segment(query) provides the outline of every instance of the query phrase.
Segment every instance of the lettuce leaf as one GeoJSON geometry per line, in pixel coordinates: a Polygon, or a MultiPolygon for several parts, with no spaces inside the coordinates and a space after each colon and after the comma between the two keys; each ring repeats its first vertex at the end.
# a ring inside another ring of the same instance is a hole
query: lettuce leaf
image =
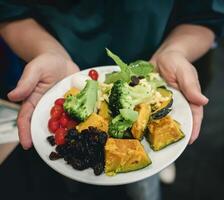
{"type": "Polygon", "coordinates": [[[113,53],[108,49],[106,49],[107,53],[107,55],[113,59],[116,64],[120,67],[120,71],[118,72],[113,72],[109,74],[106,74],[106,76],[105,83],[110,84],[108,83],[113,83],[118,80],[123,80],[126,82],[130,82],[132,76],[140,76],[147,77],[150,73],[155,71],[154,68],[154,66],[148,62],[143,60],[139,60],[131,63],[128,65],[121,60],[118,56],[113,53]]]}
{"type": "Polygon", "coordinates": [[[107,55],[113,59],[116,64],[120,67],[120,72],[113,72],[109,74],[106,75],[106,78],[105,83],[110,84],[108,83],[112,83],[118,80],[123,80],[127,82],[129,82],[131,77],[130,70],[127,64],[122,61],[118,56],[113,53],[108,49],[106,49],[107,53],[107,55]]]}

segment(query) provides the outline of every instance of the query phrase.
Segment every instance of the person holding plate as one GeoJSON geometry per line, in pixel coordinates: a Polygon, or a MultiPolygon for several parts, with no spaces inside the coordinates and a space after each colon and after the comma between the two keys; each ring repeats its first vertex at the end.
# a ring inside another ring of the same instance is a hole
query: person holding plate
{"type": "MultiPolygon", "coordinates": [[[[206,53],[212,45],[215,38],[220,36],[224,22],[224,6],[222,1],[212,0],[201,1],[197,0],[161,1],[149,0],[137,1],[109,1],[96,0],[86,1],[82,0],[76,1],[67,0],[63,1],[55,0],[26,1],[0,0],[0,35],[16,54],[27,63],[15,89],[8,94],[10,100],[16,102],[23,102],[18,117],[18,125],[20,142],[24,149],[29,149],[32,145],[30,130],[30,120],[36,105],[44,93],[55,84],[68,75],[93,66],[99,66],[112,64],[110,59],[105,55],[105,46],[129,62],[138,59],[148,60],[155,65],[161,75],[169,85],[181,91],[189,102],[193,116],[193,128],[190,145],[198,138],[203,115],[203,108],[209,101],[201,92],[196,69],[191,63],[206,53]]],[[[159,186],[158,177],[156,176],[126,187],[134,199],[159,199],[159,186]]]]}

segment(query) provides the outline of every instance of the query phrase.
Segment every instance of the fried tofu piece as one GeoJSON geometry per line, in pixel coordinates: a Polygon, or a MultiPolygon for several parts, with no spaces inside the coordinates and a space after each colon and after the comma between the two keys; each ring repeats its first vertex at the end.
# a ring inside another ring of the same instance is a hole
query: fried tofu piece
{"type": "Polygon", "coordinates": [[[106,120],[101,116],[95,113],[92,113],[85,121],[80,123],[80,124],[76,126],[77,129],[80,133],[83,130],[87,129],[91,126],[96,128],[107,133],[108,131],[109,122],[106,120]]]}
{"type": "Polygon", "coordinates": [[[148,123],[151,112],[151,108],[150,105],[146,104],[147,103],[143,103],[136,106],[135,110],[138,112],[138,116],[137,120],[133,123],[131,130],[131,132],[134,138],[140,140],[142,140],[143,136],[145,132],[146,126],[147,128],[147,123],[148,123]]]}
{"type": "Polygon", "coordinates": [[[118,173],[127,172],[137,170],[145,167],[151,164],[151,161],[148,155],[145,151],[143,146],[138,140],[134,139],[119,139],[109,138],[106,143],[105,148],[105,173],[109,176],[117,175],[115,174],[118,173]]]}
{"type": "Polygon", "coordinates": [[[148,125],[149,133],[148,138],[151,148],[155,151],[162,150],[160,149],[164,148],[169,145],[180,140],[180,139],[184,138],[185,135],[184,134],[181,130],[180,125],[179,123],[171,118],[171,116],[166,116],[166,117],[156,120],[151,121],[148,125]]]}

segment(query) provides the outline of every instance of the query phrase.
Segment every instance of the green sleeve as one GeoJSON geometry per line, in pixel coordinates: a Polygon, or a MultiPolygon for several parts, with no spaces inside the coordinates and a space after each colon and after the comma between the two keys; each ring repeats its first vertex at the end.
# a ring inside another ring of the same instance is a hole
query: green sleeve
{"type": "Polygon", "coordinates": [[[32,14],[31,7],[29,6],[25,3],[23,3],[23,1],[5,0],[0,0],[0,22],[12,21],[13,20],[27,18],[32,16],[32,14]]]}
{"type": "Polygon", "coordinates": [[[222,0],[202,0],[204,1],[198,0],[176,0],[175,3],[173,11],[173,15],[171,18],[171,27],[176,26],[180,24],[192,24],[201,25],[207,27],[213,31],[216,35],[216,37],[221,37],[223,33],[224,23],[224,1],[222,0]]]}

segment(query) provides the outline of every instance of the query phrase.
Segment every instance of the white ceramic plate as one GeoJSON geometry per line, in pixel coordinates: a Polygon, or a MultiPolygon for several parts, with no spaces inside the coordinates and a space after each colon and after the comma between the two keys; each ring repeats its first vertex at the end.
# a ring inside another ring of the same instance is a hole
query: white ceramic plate
{"type": "MultiPolygon", "coordinates": [[[[170,115],[179,122],[185,135],[185,138],[157,152],[153,151],[145,140],[145,138],[142,142],[152,161],[151,165],[143,169],[127,173],[122,173],[112,177],[107,176],[103,174],[99,176],[95,176],[92,169],[87,169],[83,171],[79,171],[75,170],[62,159],[54,161],[49,160],[49,154],[55,149],[47,142],[46,137],[50,135],[48,128],[48,120],[50,117],[50,110],[56,99],[63,96],[63,94],[73,86],[80,88],[85,85],[85,80],[89,78],[88,73],[90,69],[88,69],[75,74],[64,79],[58,83],[43,96],[36,107],[32,117],[31,126],[31,133],[34,146],[42,159],[52,168],[63,175],[80,182],[98,185],[120,185],[135,182],[151,176],[157,173],[172,163],[179,157],[186,147],[190,138],[192,127],[192,114],[188,103],[180,92],[171,88],[170,88],[173,92],[174,99],[173,104],[173,108],[170,115]]],[[[115,66],[108,66],[104,67],[95,67],[99,74],[99,81],[103,81],[106,73],[117,70],[119,68],[115,66]]]]}

